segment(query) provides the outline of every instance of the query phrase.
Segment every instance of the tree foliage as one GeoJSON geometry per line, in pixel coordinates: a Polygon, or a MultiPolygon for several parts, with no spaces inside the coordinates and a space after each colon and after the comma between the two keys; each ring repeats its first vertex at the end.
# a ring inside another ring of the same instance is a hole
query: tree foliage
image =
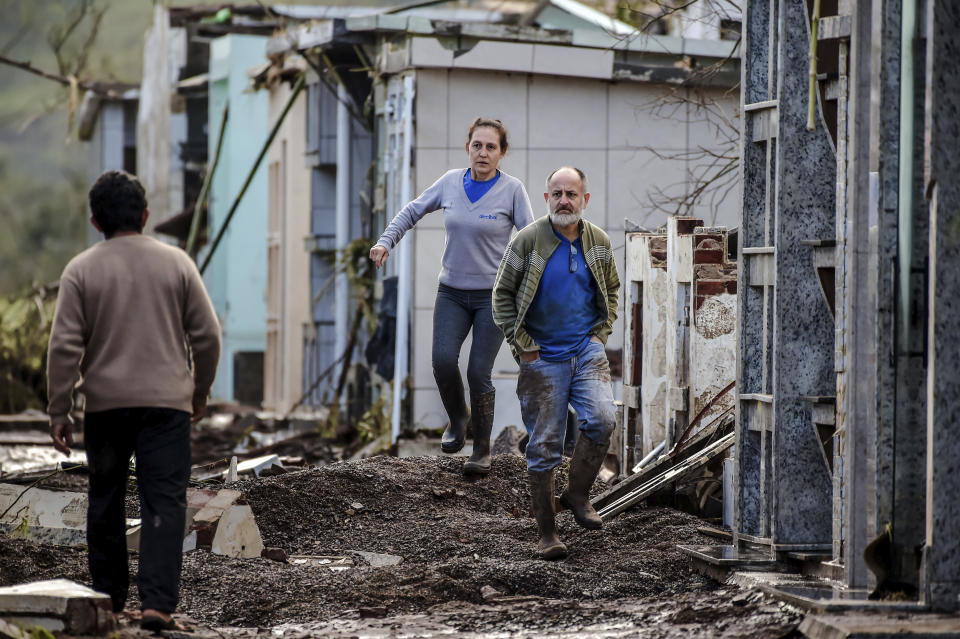
{"type": "Polygon", "coordinates": [[[46,404],[45,379],[45,357],[56,300],[56,286],[38,286],[29,294],[18,297],[0,298],[0,390],[0,413],[12,413],[30,409],[44,409],[46,404]]]}

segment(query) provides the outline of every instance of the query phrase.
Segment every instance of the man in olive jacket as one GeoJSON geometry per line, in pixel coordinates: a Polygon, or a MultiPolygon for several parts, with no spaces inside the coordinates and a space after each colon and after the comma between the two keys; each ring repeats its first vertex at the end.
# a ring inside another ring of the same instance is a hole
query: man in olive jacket
{"type": "Polygon", "coordinates": [[[604,346],[617,316],[619,280],[609,238],[603,230],[581,217],[590,197],[584,172],[574,167],[561,167],[548,176],[545,197],[549,213],[520,231],[509,244],[500,265],[493,292],[493,315],[520,366],[517,391],[529,440],[526,452],[531,499],[540,534],[538,553],[544,559],[564,558],[568,551],[556,534],[554,518],[554,469],[561,463],[568,403],[576,410],[580,434],[572,458],[567,489],[560,497],[582,527],[596,529],[603,523],[589,502],[589,491],[602,464],[615,423],[615,410],[609,366],[604,346]]]}

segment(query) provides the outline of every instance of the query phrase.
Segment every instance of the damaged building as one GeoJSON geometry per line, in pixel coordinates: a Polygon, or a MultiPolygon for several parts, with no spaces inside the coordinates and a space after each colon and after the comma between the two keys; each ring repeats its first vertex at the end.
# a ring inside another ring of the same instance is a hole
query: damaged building
{"type": "MultiPolygon", "coordinates": [[[[396,211],[450,167],[461,163],[466,126],[478,113],[501,119],[511,132],[511,144],[502,168],[526,183],[537,211],[540,181],[559,163],[578,164],[592,177],[591,219],[613,235],[623,236],[625,218],[656,228],[666,222],[667,214],[643,208],[649,191],[660,186],[684,195],[693,189],[695,162],[683,156],[692,149],[722,150],[713,127],[692,98],[660,111],[658,100],[672,91],[701,95],[734,118],[727,94],[736,81],[737,63],[733,41],[683,39],[665,36],[627,36],[631,28],[574,3],[547,3],[542,13],[525,15],[525,25],[431,19],[401,11],[308,24],[272,39],[267,51],[275,67],[262,73],[273,95],[290,95],[290,69],[306,68],[307,151],[312,215],[308,232],[304,211],[284,203],[305,195],[306,174],[297,157],[274,155],[277,174],[286,176],[284,193],[273,196],[277,263],[285,265],[270,276],[269,300],[285,299],[268,352],[266,403],[282,413],[308,389],[318,398],[325,386],[314,379],[343,355],[356,303],[342,284],[331,284],[331,247],[342,247],[358,237],[376,238],[396,211]],[[305,325],[309,334],[301,379],[295,369],[280,370],[296,359],[305,325]],[[309,280],[314,314],[289,292],[303,289],[309,280]],[[311,256],[307,260],[297,239],[307,232],[311,256]],[[591,114],[572,126],[569,112],[591,114]],[[714,73],[698,75],[701,67],[716,68],[714,73]]],[[[444,236],[441,218],[424,217],[388,263],[382,294],[396,320],[398,344],[389,336],[394,379],[409,380],[409,409],[401,417],[402,389],[395,385],[392,395],[394,438],[402,428],[439,428],[446,422],[430,363],[433,304],[444,236]]],[[[498,394],[495,426],[520,425],[519,406],[515,397],[516,365],[505,346],[493,366],[498,394]]],[[[734,197],[718,207],[702,209],[709,223],[734,225],[734,197]]],[[[382,378],[354,371],[355,389],[382,378]]],[[[622,328],[618,322],[608,347],[620,352],[622,328]]],[[[286,142],[286,149],[300,148],[302,141],[286,142]]],[[[278,110],[286,99],[271,98],[278,110]]],[[[294,125],[282,135],[298,135],[294,125]]]]}

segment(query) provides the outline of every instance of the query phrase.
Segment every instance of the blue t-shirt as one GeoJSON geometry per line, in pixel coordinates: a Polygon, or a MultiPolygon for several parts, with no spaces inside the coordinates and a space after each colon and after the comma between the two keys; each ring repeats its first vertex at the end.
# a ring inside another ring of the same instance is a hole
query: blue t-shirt
{"type": "Polygon", "coordinates": [[[588,268],[584,257],[580,237],[571,243],[554,229],[554,233],[560,240],[560,244],[553,253],[547,263],[537,291],[525,317],[525,327],[530,336],[541,346],[540,357],[547,361],[564,361],[573,358],[588,345],[593,327],[600,319],[600,311],[596,305],[597,286],[588,268]]]}
{"type": "Polygon", "coordinates": [[[496,175],[491,179],[484,181],[478,181],[473,179],[471,175],[471,170],[468,168],[463,177],[463,185],[466,194],[471,203],[475,203],[495,185],[500,176],[500,171],[496,170],[496,175]]]}

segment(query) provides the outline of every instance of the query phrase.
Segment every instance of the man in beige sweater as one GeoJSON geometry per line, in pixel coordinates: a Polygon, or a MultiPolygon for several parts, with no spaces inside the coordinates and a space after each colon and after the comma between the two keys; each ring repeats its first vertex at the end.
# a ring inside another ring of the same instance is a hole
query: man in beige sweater
{"type": "Polygon", "coordinates": [[[152,631],[176,627],[171,615],[178,604],[187,485],[191,469],[190,424],[202,416],[220,353],[220,327],[196,265],[183,251],[141,234],[148,215],[144,190],[136,177],[121,171],[109,171],[100,176],[89,192],[92,223],[107,238],[73,258],[63,271],[48,353],[48,386],[51,435],[56,448],[68,455],[72,439],[73,394],[77,381],[86,401],[84,412],[84,442],[90,473],[87,530],[90,572],[94,588],[111,596],[115,613],[124,609],[128,588],[124,500],[130,457],[135,454],[142,523],[138,584],[143,613],[141,624],[152,631]]]}

